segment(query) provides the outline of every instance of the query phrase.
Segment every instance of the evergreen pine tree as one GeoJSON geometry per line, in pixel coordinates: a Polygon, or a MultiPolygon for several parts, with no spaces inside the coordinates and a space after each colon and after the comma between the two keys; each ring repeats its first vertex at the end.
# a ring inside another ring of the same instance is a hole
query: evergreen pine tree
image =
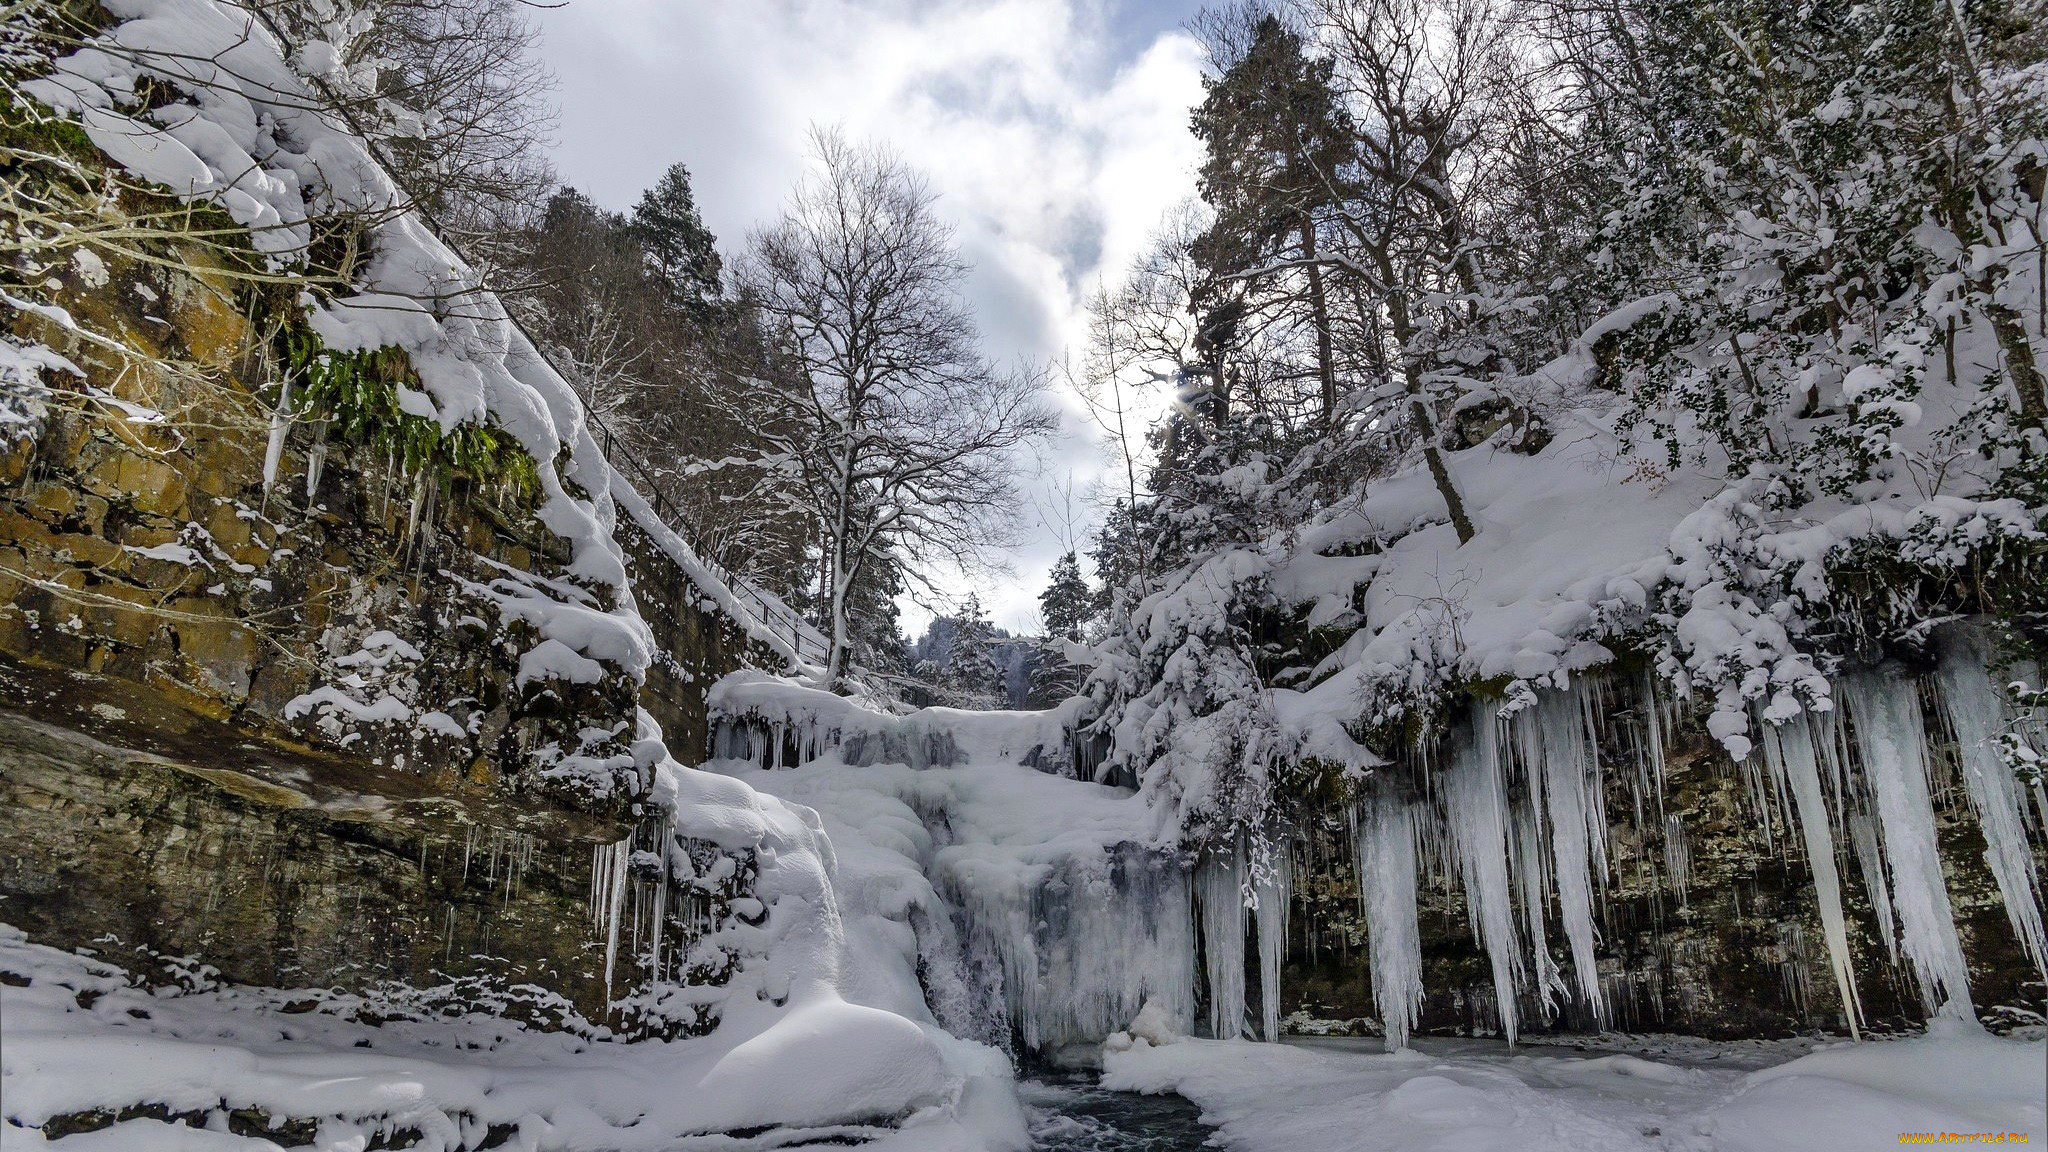
{"type": "Polygon", "coordinates": [[[1305,302],[1313,348],[1318,411],[1325,422],[1336,417],[1338,390],[1330,304],[1318,235],[1318,217],[1334,207],[1352,136],[1332,82],[1333,63],[1309,55],[1304,37],[1268,12],[1244,29],[1223,18],[1222,39],[1248,38],[1244,44],[1217,44],[1217,54],[1235,56],[1219,74],[1205,81],[1206,97],[1194,112],[1192,126],[1207,153],[1197,176],[1202,197],[1216,215],[1193,252],[1209,277],[1194,303],[1202,317],[1202,343],[1213,347],[1212,409],[1225,414],[1230,384],[1220,359],[1255,326],[1255,312],[1305,302]]]}
{"type": "Polygon", "coordinates": [[[1031,654],[1027,680],[1025,707],[1048,709],[1079,690],[1084,670],[1066,657],[1066,644],[1082,641],[1085,629],[1099,615],[1097,597],[1080,570],[1076,553],[1069,549],[1053,566],[1048,584],[1039,597],[1044,634],[1031,654]]]}
{"type": "Polygon", "coordinates": [[[1081,572],[1076,553],[1070,549],[1052,567],[1048,584],[1038,597],[1047,638],[1062,638],[1074,641],[1080,640],[1086,625],[1095,615],[1095,596],[1081,572]]]}
{"type": "Polygon", "coordinates": [[[970,593],[954,617],[949,649],[939,670],[938,678],[947,703],[953,706],[986,710],[1001,707],[1007,700],[1004,670],[995,648],[996,634],[976,594],[970,593]]]}
{"type": "Polygon", "coordinates": [[[720,279],[723,263],[715,248],[715,237],[703,223],[693,195],[688,168],[679,163],[671,165],[633,208],[633,226],[648,257],[651,272],[666,290],[672,304],[700,323],[714,314],[722,294],[720,279]]]}

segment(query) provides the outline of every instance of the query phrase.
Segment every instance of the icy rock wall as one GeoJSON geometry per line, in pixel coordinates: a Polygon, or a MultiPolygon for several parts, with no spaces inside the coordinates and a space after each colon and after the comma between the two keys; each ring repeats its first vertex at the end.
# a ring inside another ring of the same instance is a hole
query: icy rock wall
{"type": "Polygon", "coordinates": [[[191,710],[411,768],[453,789],[466,781],[559,789],[575,804],[616,787],[639,788],[628,752],[636,703],[656,714],[671,746],[693,759],[707,744],[704,692],[719,675],[766,656],[692,578],[628,520],[617,523],[637,613],[653,642],[621,665],[593,661],[548,634],[580,614],[595,620],[625,610],[622,590],[571,578],[572,549],[515,493],[459,478],[444,489],[304,422],[272,444],[263,392],[274,383],[230,285],[213,282],[202,262],[179,268],[105,259],[103,284],[68,279],[60,299],[86,332],[121,332],[143,352],[189,370],[144,377],[83,338],[45,331],[85,372],[80,388],[158,405],[154,419],[73,393],[71,403],[50,405],[35,433],[0,445],[0,657],[95,672],[145,686],[191,710]]]}
{"type": "Polygon", "coordinates": [[[1323,1017],[1376,1016],[1393,1044],[1414,1027],[1517,1034],[1556,1026],[1686,1030],[1727,1036],[1775,1029],[1897,1027],[1934,1015],[2013,1021],[2003,1006],[2039,1012],[2044,992],[2039,877],[2044,866],[2043,802],[1998,759],[1993,739],[2018,721],[1996,690],[1981,637],[1957,627],[1940,638],[1937,666],[1921,675],[1886,666],[1837,678],[1834,707],[1763,725],[1758,749],[1741,763],[1718,751],[1695,715],[1645,689],[1584,678],[1510,708],[1480,703],[1430,759],[1376,773],[1354,810],[1301,831],[1297,854],[1313,862],[1324,840],[1349,840],[1343,864],[1312,869],[1290,951],[1289,1005],[1323,1017]],[[1327,896],[1348,894],[1351,910],[1330,914],[1327,896]]]}
{"type": "Polygon", "coordinates": [[[459,808],[433,795],[409,774],[352,758],[256,744],[244,730],[184,713],[119,681],[0,669],[0,693],[30,709],[0,708],[0,877],[5,921],[58,948],[89,947],[110,958],[156,955],[198,957],[229,981],[289,988],[313,986],[358,991],[397,981],[465,1008],[505,1012],[551,1028],[562,1022],[552,1002],[602,1022],[608,997],[599,982],[601,938],[582,917],[592,842],[615,833],[613,823],[584,814],[476,801],[459,808]]]}

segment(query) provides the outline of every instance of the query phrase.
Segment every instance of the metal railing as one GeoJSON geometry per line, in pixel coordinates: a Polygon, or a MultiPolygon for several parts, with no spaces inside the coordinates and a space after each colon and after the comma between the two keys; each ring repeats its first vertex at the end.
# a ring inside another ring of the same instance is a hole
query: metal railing
{"type": "MultiPolygon", "coordinates": [[[[681,507],[670,501],[655,475],[636,457],[587,402],[583,403],[584,412],[608,464],[635,482],[658,519],[689,546],[700,563],[731,592],[734,602],[760,626],[785,644],[798,660],[824,667],[830,656],[830,641],[778,597],[759,588],[752,580],[718,561],[706,542],[706,535],[697,530],[681,507]]],[[[545,357],[536,344],[535,351],[545,357]]]]}

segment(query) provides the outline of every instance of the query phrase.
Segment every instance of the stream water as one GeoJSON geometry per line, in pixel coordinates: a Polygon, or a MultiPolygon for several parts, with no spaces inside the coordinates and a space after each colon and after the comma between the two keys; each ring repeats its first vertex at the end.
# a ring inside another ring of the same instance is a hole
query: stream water
{"type": "Polygon", "coordinates": [[[1053,1075],[1021,1082],[1020,1089],[1037,1152],[1196,1152],[1203,1149],[1212,1130],[1199,1121],[1199,1107],[1176,1095],[1144,1095],[1101,1089],[1092,1074],[1053,1075]]]}

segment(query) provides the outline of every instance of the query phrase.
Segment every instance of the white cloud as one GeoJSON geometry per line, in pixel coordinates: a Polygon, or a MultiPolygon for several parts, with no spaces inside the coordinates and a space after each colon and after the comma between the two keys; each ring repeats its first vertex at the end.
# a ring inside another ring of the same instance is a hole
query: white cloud
{"type": "MultiPolygon", "coordinates": [[[[1081,303],[1100,277],[1113,279],[1141,248],[1164,210],[1188,194],[1198,150],[1187,129],[1189,107],[1200,98],[1198,48],[1156,8],[1140,12],[1138,41],[1111,35],[1113,22],[1128,33],[1134,12],[1093,0],[602,0],[542,12],[544,52],[562,81],[563,118],[555,157],[565,179],[612,207],[624,208],[672,161],[689,165],[707,221],[729,251],[776,211],[804,165],[806,131],[812,123],[841,123],[851,135],[885,141],[930,176],[973,272],[967,285],[992,357],[1003,363],[1057,360],[1086,333],[1081,303]]],[[[1036,594],[1060,545],[1049,529],[1012,557],[1015,579],[980,591],[999,624],[1020,629],[1036,620],[1036,594]]],[[[1065,397],[1070,435],[1045,453],[1048,477],[1034,483],[1034,505],[1053,501],[1048,482],[1092,479],[1103,465],[1074,398],[1065,397]]]]}

